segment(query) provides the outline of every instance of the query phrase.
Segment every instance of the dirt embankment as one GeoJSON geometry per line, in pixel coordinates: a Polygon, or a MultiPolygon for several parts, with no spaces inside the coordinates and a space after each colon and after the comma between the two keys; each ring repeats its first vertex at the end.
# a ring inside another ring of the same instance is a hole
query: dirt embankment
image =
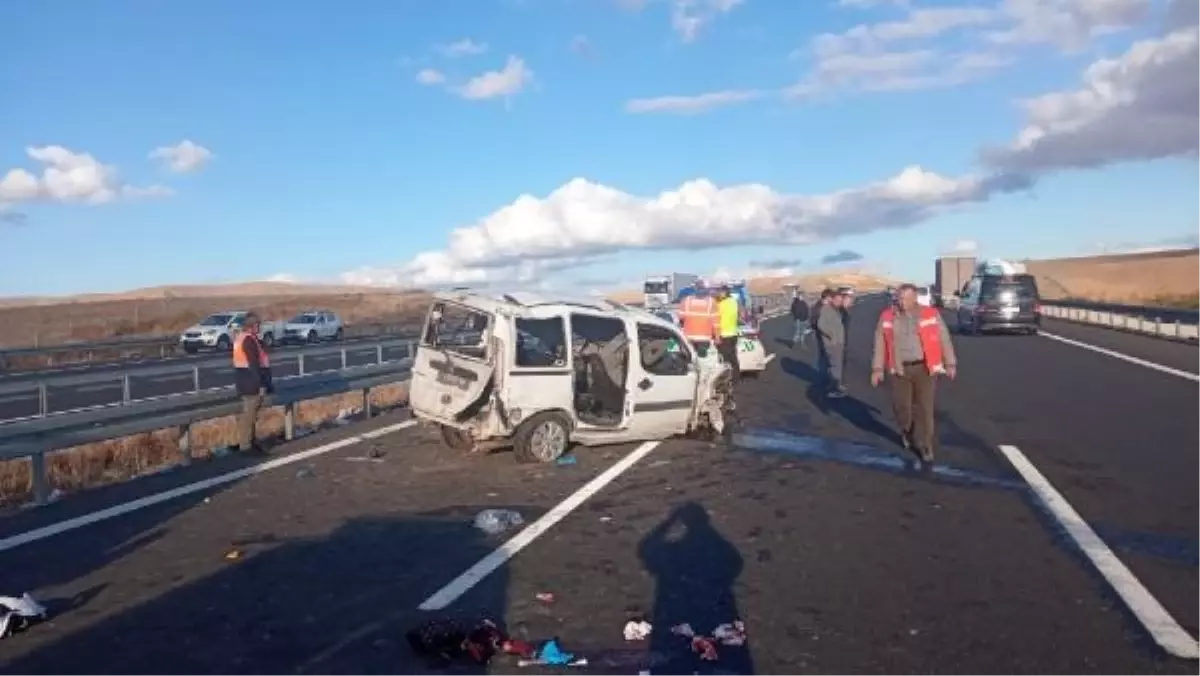
{"type": "Polygon", "coordinates": [[[1028,271],[1037,277],[1041,294],[1046,300],[1073,299],[1103,302],[1196,308],[1200,299],[1200,249],[1181,250],[1025,261],[1028,271]]]}

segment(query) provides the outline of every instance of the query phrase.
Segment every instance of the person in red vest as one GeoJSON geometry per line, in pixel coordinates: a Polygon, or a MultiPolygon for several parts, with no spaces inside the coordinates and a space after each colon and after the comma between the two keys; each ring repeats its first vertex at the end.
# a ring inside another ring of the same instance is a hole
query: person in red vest
{"type": "Polygon", "coordinates": [[[953,380],[957,374],[957,360],[948,329],[937,309],[918,305],[916,286],[904,283],[898,290],[899,302],[896,307],[889,306],[882,311],[875,333],[871,380],[872,387],[878,386],[886,375],[891,377],[893,406],[905,449],[916,451],[924,463],[932,464],[936,437],[934,411],[935,379],[942,374],[953,380]]]}
{"type": "Polygon", "coordinates": [[[238,420],[238,448],[242,453],[266,454],[256,440],[256,428],[257,416],[266,396],[274,391],[271,374],[269,357],[258,336],[260,321],[257,314],[250,312],[244,316],[241,331],[237,334],[232,347],[232,360],[235,373],[235,386],[243,401],[243,409],[238,420]]]}

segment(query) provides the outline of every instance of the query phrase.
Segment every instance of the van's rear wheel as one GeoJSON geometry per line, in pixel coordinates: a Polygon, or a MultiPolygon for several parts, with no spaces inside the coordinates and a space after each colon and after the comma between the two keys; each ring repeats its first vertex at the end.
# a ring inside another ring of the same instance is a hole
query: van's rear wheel
{"type": "Polygon", "coordinates": [[[532,417],[520,425],[514,437],[514,452],[518,461],[524,463],[540,462],[545,463],[554,462],[569,449],[570,420],[562,414],[554,412],[543,412],[532,417]]]}
{"type": "Polygon", "coordinates": [[[445,425],[441,425],[440,430],[443,443],[452,450],[465,452],[471,450],[474,445],[469,435],[465,432],[456,428],[445,425]]]}

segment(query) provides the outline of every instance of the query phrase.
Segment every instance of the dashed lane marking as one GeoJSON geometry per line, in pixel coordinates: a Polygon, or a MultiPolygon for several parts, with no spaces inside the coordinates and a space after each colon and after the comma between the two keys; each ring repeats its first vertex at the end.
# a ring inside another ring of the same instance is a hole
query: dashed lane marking
{"type": "Polygon", "coordinates": [[[196,492],[267,472],[267,471],[312,458],[339,449],[405,429],[417,424],[416,420],[411,419],[405,421],[346,438],[303,451],[272,459],[262,463],[117,505],[0,540],[0,551],[4,551],[54,536],[72,530],[129,513],[196,492]]]}
{"type": "Polygon", "coordinates": [[[1089,350],[1144,367],[1200,383],[1200,375],[1195,374],[1169,367],[1122,353],[1043,331],[1038,334],[1046,338],[1089,350]]]}
{"type": "Polygon", "coordinates": [[[1028,484],[1037,497],[1116,592],[1158,644],[1171,655],[1186,659],[1200,659],[1200,643],[1178,624],[1165,609],[1065,499],[1016,446],[1002,445],[998,448],[1028,484]]]}

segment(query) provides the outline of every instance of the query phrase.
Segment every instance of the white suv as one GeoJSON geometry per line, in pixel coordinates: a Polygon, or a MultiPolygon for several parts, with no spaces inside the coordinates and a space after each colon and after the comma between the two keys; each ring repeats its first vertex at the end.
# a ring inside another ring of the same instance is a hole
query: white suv
{"type": "Polygon", "coordinates": [[[466,292],[435,293],[412,368],[409,403],[415,418],[439,427],[445,444],[457,450],[487,450],[512,446],[519,461],[553,462],[574,442],[589,446],[659,439],[692,432],[721,434],[731,409],[729,366],[719,361],[715,349],[699,355],[673,324],[647,311],[607,301],[542,299],[525,294],[510,294],[499,299],[466,292]]]}
{"type": "Polygon", "coordinates": [[[328,311],[307,311],[299,314],[286,322],[282,338],[286,342],[300,342],[315,343],[324,340],[331,340],[340,341],[344,336],[344,326],[342,321],[336,313],[328,311]]]}

